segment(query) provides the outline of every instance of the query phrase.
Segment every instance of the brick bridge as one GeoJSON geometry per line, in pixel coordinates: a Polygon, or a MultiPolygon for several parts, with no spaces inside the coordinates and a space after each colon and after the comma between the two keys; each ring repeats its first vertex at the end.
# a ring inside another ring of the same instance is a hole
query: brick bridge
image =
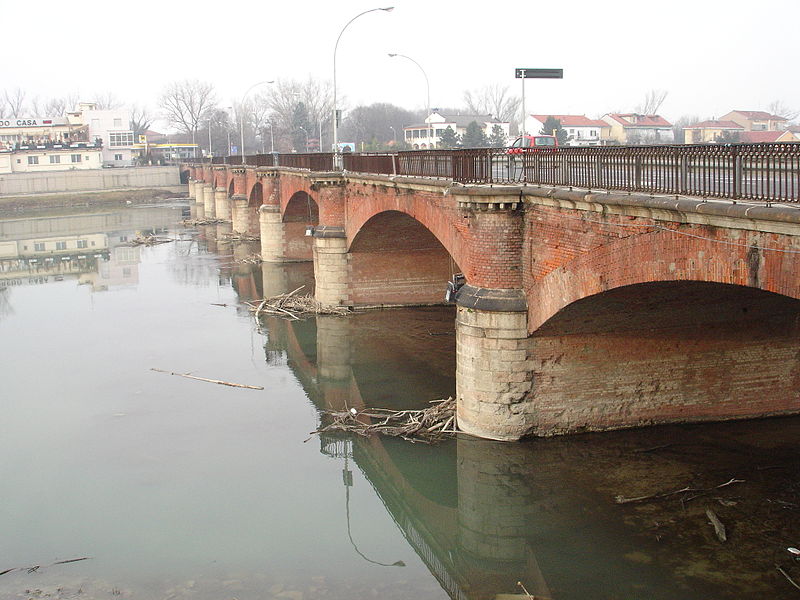
{"type": "Polygon", "coordinates": [[[508,441],[524,436],[619,428],[666,422],[732,419],[800,412],[800,208],[625,193],[602,193],[529,185],[469,185],[441,179],[349,172],[317,172],[299,168],[193,164],[181,167],[199,216],[232,219],[234,231],[259,236],[264,261],[313,261],[318,302],[358,307],[442,304],[447,280],[461,272],[467,281],[456,297],[456,387],[459,428],[477,436],[508,441]]]}

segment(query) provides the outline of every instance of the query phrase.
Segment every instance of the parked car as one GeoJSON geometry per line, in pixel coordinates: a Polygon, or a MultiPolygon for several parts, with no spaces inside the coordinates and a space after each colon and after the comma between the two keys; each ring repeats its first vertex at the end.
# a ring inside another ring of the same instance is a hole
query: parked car
{"type": "Polygon", "coordinates": [[[558,147],[558,142],[556,137],[551,135],[527,135],[518,137],[507,150],[507,154],[521,154],[527,149],[531,149],[535,152],[552,150],[558,147]]]}

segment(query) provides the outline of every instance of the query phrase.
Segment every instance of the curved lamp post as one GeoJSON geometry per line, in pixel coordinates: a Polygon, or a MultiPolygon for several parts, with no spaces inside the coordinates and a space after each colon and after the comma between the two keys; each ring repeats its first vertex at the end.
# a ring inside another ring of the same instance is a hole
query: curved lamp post
{"type": "Polygon", "coordinates": [[[382,8],[373,8],[360,13],[355,16],[347,22],[340,32],[337,38],[334,50],[333,59],[333,135],[334,157],[334,167],[341,170],[341,157],[338,146],[337,97],[336,59],[339,42],[344,32],[351,23],[360,17],[368,13],[378,11],[391,12],[394,8],[394,6],[382,8]]]}
{"type": "MultiPolygon", "coordinates": [[[[428,76],[422,66],[414,59],[406,55],[394,53],[389,53],[388,57],[399,57],[407,59],[415,64],[420,70],[425,78],[426,86],[426,108],[427,114],[426,119],[430,119],[430,89],[428,76]]],[[[431,123],[428,121],[428,149],[431,149],[431,145],[433,144],[432,129],[431,123]]]]}
{"type": "Polygon", "coordinates": [[[250,91],[256,87],[263,84],[270,84],[274,83],[274,80],[265,80],[254,84],[249,87],[242,97],[240,108],[240,124],[241,144],[240,153],[242,160],[242,165],[245,164],[244,141],[244,108],[245,100],[250,91]]]}
{"type": "Polygon", "coordinates": [[[308,131],[303,127],[298,125],[298,129],[303,131],[305,133],[306,141],[306,148],[305,152],[308,153],[309,143],[309,136],[308,131]]]}

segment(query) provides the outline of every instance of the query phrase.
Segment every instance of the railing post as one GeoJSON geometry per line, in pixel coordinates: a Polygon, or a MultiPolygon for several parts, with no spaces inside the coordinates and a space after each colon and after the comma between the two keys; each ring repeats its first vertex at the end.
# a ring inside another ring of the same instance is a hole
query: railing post
{"type": "Polygon", "coordinates": [[[736,147],[731,147],[732,159],[732,191],[731,189],[732,198],[737,199],[741,197],[743,180],[743,170],[742,159],[736,147]]]}
{"type": "Polygon", "coordinates": [[[642,157],[637,154],[634,158],[634,173],[633,190],[640,190],[642,186],[642,157]]]}
{"type": "Polygon", "coordinates": [[[676,149],[678,173],[678,190],[679,194],[686,194],[688,185],[688,157],[679,150],[676,149]]]}

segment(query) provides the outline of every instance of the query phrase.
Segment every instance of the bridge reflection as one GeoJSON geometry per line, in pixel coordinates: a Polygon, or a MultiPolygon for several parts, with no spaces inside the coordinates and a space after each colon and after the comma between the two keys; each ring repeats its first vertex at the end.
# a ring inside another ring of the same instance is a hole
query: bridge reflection
{"type": "MultiPolygon", "coordinates": [[[[527,598],[518,581],[536,598],[575,597],[612,597],[598,587],[612,588],[624,594],[638,592],[654,598],[670,598],[668,576],[659,567],[631,559],[642,546],[625,528],[620,511],[607,500],[598,502],[598,491],[609,485],[607,471],[594,469],[589,448],[583,441],[541,440],[535,443],[509,444],[465,437],[433,447],[390,438],[360,438],[327,434],[319,436],[321,453],[341,461],[343,508],[350,518],[349,493],[353,467],[361,470],[408,542],[451,598],[462,600],[527,598]]],[[[376,311],[347,318],[322,316],[297,322],[268,316],[262,324],[267,337],[265,348],[267,362],[286,362],[319,412],[368,407],[410,408],[452,394],[455,342],[451,335],[453,312],[445,308],[376,311]]],[[[241,270],[232,280],[243,302],[261,298],[267,289],[273,294],[290,291],[314,278],[305,265],[266,264],[241,270]]],[[[621,445],[643,443],[628,431],[628,438],[611,436],[599,452],[598,464],[608,465],[619,459],[621,445]]],[[[355,552],[371,563],[390,566],[396,557],[374,556],[361,547],[349,531],[355,552]]],[[[689,592],[685,598],[702,597],[689,592]]]]}

